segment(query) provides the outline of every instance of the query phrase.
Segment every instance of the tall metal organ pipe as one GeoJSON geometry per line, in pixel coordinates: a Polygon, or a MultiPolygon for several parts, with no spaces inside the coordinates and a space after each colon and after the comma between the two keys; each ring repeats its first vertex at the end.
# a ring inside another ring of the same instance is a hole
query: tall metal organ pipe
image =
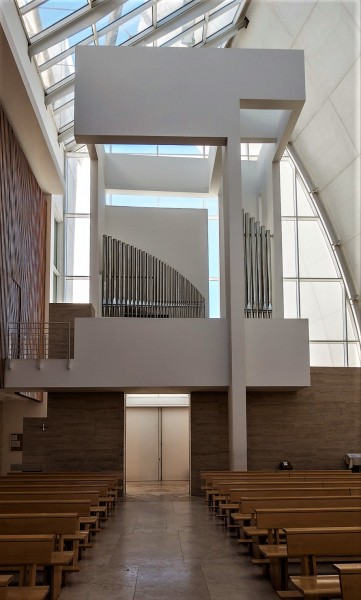
{"type": "Polygon", "coordinates": [[[144,251],[109,236],[103,235],[102,282],[102,315],[106,317],[140,317],[173,318],[186,317],[190,318],[205,317],[205,299],[192,283],[172,267],[144,251]]]}
{"type": "Polygon", "coordinates": [[[247,318],[272,318],[272,293],[271,270],[271,248],[270,231],[268,230],[247,213],[243,213],[243,220],[244,248],[244,271],[245,293],[245,302],[244,313],[247,318]]]}

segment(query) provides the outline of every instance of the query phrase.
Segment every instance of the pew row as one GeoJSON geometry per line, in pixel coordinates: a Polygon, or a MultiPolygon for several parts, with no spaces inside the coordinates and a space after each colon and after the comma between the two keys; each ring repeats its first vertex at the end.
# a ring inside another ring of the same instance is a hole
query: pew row
{"type": "Polygon", "coordinates": [[[36,575],[42,567],[44,571],[45,583],[48,583],[50,588],[50,600],[56,600],[59,596],[62,583],[63,573],[63,567],[67,566],[73,559],[73,552],[69,551],[55,551],[55,535],[40,535],[0,535],[0,566],[18,572],[20,578],[19,582],[21,586],[28,586],[32,587],[36,585],[36,575]]]}
{"type": "Polygon", "coordinates": [[[56,545],[56,549],[60,551],[64,551],[68,545],[73,552],[74,557],[70,565],[67,566],[65,570],[70,571],[79,571],[79,566],[80,552],[92,546],[89,542],[89,532],[79,530],[78,514],[74,513],[19,513],[17,514],[0,514],[0,531],[2,535],[23,535],[42,534],[55,535],[56,545]]]}
{"type": "Polygon", "coordinates": [[[288,558],[300,557],[302,575],[290,577],[290,580],[297,589],[301,591],[304,598],[310,598],[321,597],[326,598],[341,597],[341,587],[338,575],[317,575],[317,563],[320,557],[338,556],[338,560],[350,560],[361,557],[361,527],[336,528],[297,528],[291,529],[285,528],[288,558]]]}
{"type": "MultiPolygon", "coordinates": [[[[260,552],[269,560],[271,581],[274,590],[281,591],[288,590],[288,559],[296,559],[300,561],[301,567],[301,575],[289,578],[294,585],[305,597],[330,596],[328,584],[332,584],[333,595],[340,598],[340,587],[338,575],[324,576],[328,579],[320,578],[317,583],[317,562],[332,562],[336,560],[349,561],[361,556],[361,527],[349,527],[345,528],[339,527],[322,528],[284,528],[286,539],[286,544],[272,544],[260,545],[260,552]],[[319,594],[314,593],[317,589],[319,594]]],[[[291,597],[284,594],[278,594],[282,598],[291,597]]]]}

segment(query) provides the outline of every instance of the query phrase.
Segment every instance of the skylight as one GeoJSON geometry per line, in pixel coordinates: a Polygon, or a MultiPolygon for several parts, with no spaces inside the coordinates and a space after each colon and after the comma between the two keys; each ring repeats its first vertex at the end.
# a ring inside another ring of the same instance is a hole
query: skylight
{"type": "Polygon", "coordinates": [[[251,0],[15,0],[29,43],[29,57],[34,58],[44,87],[46,104],[52,107],[59,133],[59,143],[63,142],[66,152],[79,149],[74,139],[73,124],[74,117],[73,96],[75,69],[75,48],[76,44],[105,46],[124,45],[131,45],[187,47],[223,47],[245,23],[245,10],[251,0]]]}
{"type": "Polygon", "coordinates": [[[198,158],[208,158],[210,146],[180,145],[147,145],[125,144],[105,144],[104,147],[106,153],[113,154],[132,154],[136,155],[159,156],[187,157],[198,158]]]}

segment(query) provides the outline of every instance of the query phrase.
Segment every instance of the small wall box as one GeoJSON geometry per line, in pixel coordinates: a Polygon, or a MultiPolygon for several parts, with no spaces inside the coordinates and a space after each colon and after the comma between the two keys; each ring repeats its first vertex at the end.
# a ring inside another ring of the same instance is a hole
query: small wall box
{"type": "Polygon", "coordinates": [[[10,450],[13,451],[22,451],[23,449],[23,434],[21,433],[11,433],[10,436],[10,450]]]}

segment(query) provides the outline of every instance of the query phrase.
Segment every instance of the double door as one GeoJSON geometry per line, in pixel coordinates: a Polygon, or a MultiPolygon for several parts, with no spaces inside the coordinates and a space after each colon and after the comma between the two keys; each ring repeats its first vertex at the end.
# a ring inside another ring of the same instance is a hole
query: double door
{"type": "Polygon", "coordinates": [[[134,408],[126,407],[126,480],[142,482],[147,481],[189,481],[189,407],[168,407],[134,408]]]}

